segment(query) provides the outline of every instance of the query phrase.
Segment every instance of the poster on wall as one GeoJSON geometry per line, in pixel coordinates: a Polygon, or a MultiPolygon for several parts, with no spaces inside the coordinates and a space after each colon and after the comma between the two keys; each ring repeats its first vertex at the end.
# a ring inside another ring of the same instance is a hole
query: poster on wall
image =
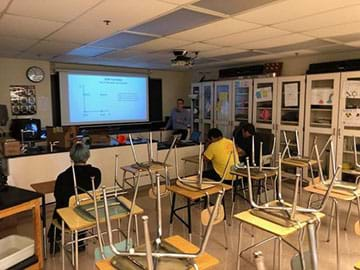
{"type": "Polygon", "coordinates": [[[9,89],[10,91],[10,95],[11,111],[13,115],[31,115],[36,114],[37,110],[36,97],[36,92],[35,85],[10,85],[9,89]]]}
{"type": "Polygon", "coordinates": [[[311,104],[314,105],[332,105],[333,101],[332,102],[333,94],[333,89],[329,88],[313,88],[311,92],[311,104]]]}
{"type": "Polygon", "coordinates": [[[359,127],[360,125],[360,109],[345,109],[343,113],[344,113],[343,120],[344,125],[348,127],[359,127]]]}
{"type": "Polygon", "coordinates": [[[262,102],[271,101],[272,99],[272,88],[270,87],[265,87],[261,88],[257,88],[255,93],[256,101],[258,102],[262,102]]]}
{"type": "Polygon", "coordinates": [[[284,106],[287,107],[297,107],[299,106],[298,97],[299,88],[297,83],[289,83],[284,85],[284,106]]]}

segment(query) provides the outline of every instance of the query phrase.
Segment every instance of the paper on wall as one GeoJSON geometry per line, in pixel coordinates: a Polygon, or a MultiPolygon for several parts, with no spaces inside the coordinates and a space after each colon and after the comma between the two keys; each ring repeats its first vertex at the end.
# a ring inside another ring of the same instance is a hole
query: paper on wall
{"type": "Polygon", "coordinates": [[[333,89],[331,88],[315,88],[311,90],[311,104],[314,105],[332,105],[333,93],[333,89]]]}
{"type": "Polygon", "coordinates": [[[345,88],[346,99],[347,98],[360,98],[360,81],[355,81],[351,80],[353,81],[346,81],[345,88]]]}
{"type": "Polygon", "coordinates": [[[295,83],[284,84],[284,106],[287,107],[295,107],[299,105],[298,98],[298,85],[299,84],[295,83]]]}
{"type": "Polygon", "coordinates": [[[343,122],[345,126],[350,126],[355,127],[353,126],[359,127],[360,125],[360,109],[345,109],[343,113],[343,122]]]}
{"type": "Polygon", "coordinates": [[[270,87],[264,87],[262,88],[257,88],[255,93],[256,101],[258,102],[271,101],[272,99],[272,88],[270,87]]]}

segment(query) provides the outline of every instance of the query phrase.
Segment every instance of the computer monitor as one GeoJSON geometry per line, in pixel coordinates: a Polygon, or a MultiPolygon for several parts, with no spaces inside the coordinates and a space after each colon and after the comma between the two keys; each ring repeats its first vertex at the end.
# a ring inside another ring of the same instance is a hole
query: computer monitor
{"type": "Polygon", "coordinates": [[[22,131],[20,130],[23,130],[23,140],[26,141],[33,141],[40,140],[41,136],[41,123],[40,119],[13,119],[11,125],[10,129],[12,137],[18,140],[22,140],[22,131]]]}

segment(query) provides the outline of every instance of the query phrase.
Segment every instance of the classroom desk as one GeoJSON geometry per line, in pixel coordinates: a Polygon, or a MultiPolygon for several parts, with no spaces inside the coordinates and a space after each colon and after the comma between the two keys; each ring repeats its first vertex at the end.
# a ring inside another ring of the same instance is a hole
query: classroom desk
{"type": "Polygon", "coordinates": [[[10,186],[5,190],[0,192],[0,219],[23,212],[31,210],[33,218],[34,230],[35,252],[36,262],[31,261],[31,265],[26,265],[22,264],[22,268],[31,269],[43,269],[43,262],[42,229],[41,225],[40,202],[41,194],[31,191],[10,186]]]}
{"type": "MultiPolygon", "coordinates": [[[[78,241],[83,240],[78,238],[78,233],[81,231],[88,230],[96,227],[96,220],[92,221],[86,220],[79,216],[75,211],[73,207],[69,207],[65,208],[57,209],[57,213],[58,213],[62,220],[61,224],[63,233],[65,230],[65,223],[68,228],[75,236],[75,247],[74,251],[75,255],[75,269],[77,270],[79,269],[78,254],[78,241]]],[[[62,260],[62,269],[65,270],[65,239],[64,235],[66,234],[62,233],[62,242],[61,246],[62,260]]],[[[130,209],[131,205],[131,201],[130,201],[124,197],[120,196],[119,200],[130,209]]],[[[123,214],[112,216],[111,219],[122,219],[128,217],[128,213],[123,213],[123,214]]],[[[142,208],[135,206],[134,215],[140,215],[144,212],[142,208]]],[[[71,241],[67,243],[68,245],[71,241]]]]}
{"type": "MultiPolygon", "coordinates": [[[[266,167],[261,171],[259,171],[259,169],[252,168],[250,169],[251,179],[259,182],[257,184],[257,188],[258,187],[257,191],[257,195],[258,197],[261,193],[261,188],[263,187],[265,191],[266,202],[268,200],[267,195],[266,184],[268,183],[262,183],[262,181],[264,181],[268,178],[272,178],[276,176],[277,174],[277,170],[271,169],[265,169],[266,167]]],[[[237,168],[233,166],[230,171],[230,175],[231,174],[236,176],[237,181],[239,177],[243,178],[247,178],[248,176],[248,172],[247,168],[237,168]]],[[[237,193],[235,189],[233,192],[233,206],[235,201],[235,196],[237,195],[244,199],[245,201],[249,203],[249,200],[246,198],[245,193],[246,189],[243,184],[242,188],[243,196],[241,193],[237,193]]],[[[233,215],[233,209],[232,207],[232,211],[231,215],[233,215]]],[[[233,190],[235,188],[234,184],[233,186],[233,190]]]]}
{"type": "MultiPolygon", "coordinates": [[[[125,188],[125,184],[129,185],[133,189],[135,185],[135,179],[141,176],[150,176],[148,171],[147,169],[136,164],[130,164],[132,165],[121,166],[120,169],[123,170],[123,177],[122,188],[125,188]],[[131,183],[127,180],[132,179],[134,183],[131,183]],[[128,177],[127,176],[128,172],[132,176],[128,177]]],[[[165,171],[165,179],[169,178],[168,177],[168,169],[172,167],[170,164],[161,164],[156,162],[151,165],[150,169],[151,171],[156,173],[157,172],[165,171]]]]}
{"type": "Polygon", "coordinates": [[[304,174],[304,170],[317,164],[317,161],[315,160],[304,158],[290,157],[292,158],[286,158],[282,160],[282,165],[290,167],[301,170],[301,178],[299,191],[300,201],[300,203],[302,199],[303,183],[304,174]]]}
{"type": "Polygon", "coordinates": [[[191,156],[187,156],[182,158],[182,159],[185,163],[187,162],[195,164],[198,164],[199,162],[199,155],[195,155],[191,156]]]}
{"type": "MultiPolygon", "coordinates": [[[[180,186],[176,184],[168,186],[167,185],[167,189],[172,192],[172,199],[170,217],[170,228],[172,228],[174,216],[177,218],[187,227],[188,231],[189,240],[192,241],[192,226],[191,211],[191,207],[198,203],[194,201],[196,201],[203,198],[207,198],[207,194],[210,196],[219,193],[224,187],[225,191],[232,189],[231,185],[224,184],[216,185],[208,189],[202,190],[191,190],[185,187],[180,186]],[[177,195],[184,197],[187,201],[186,205],[175,208],[176,204],[176,199],[177,195]],[[180,217],[176,212],[186,208],[187,210],[187,221],[180,217]]],[[[223,205],[225,201],[223,197],[223,205]]],[[[224,207],[225,210],[225,204],[224,207]]]]}
{"type": "MultiPolygon", "coordinates": [[[[199,248],[191,243],[180,236],[176,235],[168,237],[163,241],[165,241],[170,244],[177,248],[180,251],[186,253],[194,253],[198,252],[199,248]]],[[[199,268],[199,270],[203,270],[208,269],[219,264],[219,260],[205,252],[205,253],[196,258],[195,259],[195,263],[196,262],[199,268]]],[[[96,266],[98,270],[116,270],[111,264],[109,260],[101,260],[96,263],[96,266]]]]}
{"type": "MultiPolygon", "coordinates": [[[[250,247],[242,250],[241,247],[242,241],[242,228],[244,223],[261,230],[269,233],[273,235],[273,236],[258,243],[251,246],[252,247],[258,246],[271,240],[282,239],[278,242],[279,246],[279,250],[278,265],[281,270],[281,249],[282,251],[281,244],[282,241],[286,242],[284,239],[294,233],[299,232],[306,226],[311,226],[315,224],[311,221],[310,223],[302,222],[293,226],[289,227],[285,227],[254,215],[250,211],[252,210],[247,210],[237,214],[233,217],[239,221],[240,221],[239,228],[239,234],[237,258],[237,270],[241,269],[240,268],[240,262],[242,253],[250,249],[250,247]]],[[[316,245],[316,236],[312,234],[316,232],[313,226],[312,229],[307,231],[313,235],[309,239],[309,243],[311,239],[315,241],[310,244],[310,249],[316,245]]],[[[313,218],[309,218],[309,220],[314,219],[319,219],[325,216],[323,213],[316,213],[313,218]]],[[[316,255],[316,250],[312,250],[311,253],[316,255]]]]}
{"type": "Polygon", "coordinates": [[[35,191],[41,194],[42,194],[42,211],[43,231],[43,240],[44,256],[46,259],[47,255],[46,257],[47,251],[46,253],[47,247],[46,249],[47,244],[47,240],[46,223],[46,194],[50,194],[54,193],[55,185],[56,180],[52,180],[52,181],[43,182],[39,183],[34,183],[30,185],[35,191]]]}

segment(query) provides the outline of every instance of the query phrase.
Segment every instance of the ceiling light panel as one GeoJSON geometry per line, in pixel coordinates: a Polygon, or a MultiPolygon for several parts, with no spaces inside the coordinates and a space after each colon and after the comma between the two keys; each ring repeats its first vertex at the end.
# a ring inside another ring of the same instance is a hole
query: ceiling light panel
{"type": "Polygon", "coordinates": [[[229,0],[225,1],[213,0],[201,0],[195,3],[192,5],[207,9],[226,14],[230,14],[230,15],[238,13],[242,11],[249,10],[272,2],[275,0],[253,0],[249,1],[229,0]]]}
{"type": "Polygon", "coordinates": [[[209,40],[208,39],[207,43],[213,44],[221,46],[238,46],[241,44],[254,41],[262,40],[266,39],[280,36],[290,34],[288,31],[285,31],[269,27],[261,27],[263,28],[259,28],[247,31],[218,38],[209,40]]]}
{"type": "Polygon", "coordinates": [[[12,15],[4,14],[0,20],[0,35],[14,36],[14,37],[35,39],[39,39],[43,38],[58,29],[64,25],[64,23],[62,23],[51,21],[37,19],[33,18],[16,16],[12,15]]]}
{"type": "Polygon", "coordinates": [[[104,48],[100,48],[88,46],[84,46],[73,50],[67,53],[67,55],[80,56],[89,57],[93,57],[107,53],[113,50],[113,49],[104,48]]]}
{"type": "Polygon", "coordinates": [[[34,18],[57,21],[67,22],[75,18],[83,13],[100,2],[102,0],[72,0],[50,1],[28,0],[14,0],[11,4],[7,12],[15,15],[26,16],[34,18]]]}
{"type": "Polygon", "coordinates": [[[111,35],[120,31],[141,23],[168,12],[177,7],[176,5],[164,2],[153,0],[120,0],[107,0],[102,2],[94,8],[84,14],[74,21],[69,23],[60,30],[52,35],[49,39],[53,40],[85,43],[110,36],[111,35]],[[107,25],[102,21],[105,20],[111,20],[111,24],[107,25]]]}
{"type": "Polygon", "coordinates": [[[159,35],[169,35],[178,32],[182,31],[202,25],[220,19],[220,17],[191,10],[187,9],[180,9],[173,12],[141,25],[130,29],[131,31],[159,35]]]}
{"type": "Polygon", "coordinates": [[[178,49],[183,48],[181,47],[188,44],[192,42],[187,41],[183,41],[174,39],[166,38],[157,38],[159,39],[152,40],[148,42],[143,43],[139,45],[134,46],[133,48],[137,50],[148,51],[171,50],[174,49],[178,49]]]}
{"type": "Polygon", "coordinates": [[[315,0],[317,1],[309,0],[286,0],[284,1],[279,1],[273,2],[268,5],[260,7],[244,12],[239,15],[234,18],[236,18],[250,22],[266,25],[270,25],[295,19],[330,10],[339,8],[350,5],[359,4],[359,0],[315,0]]]}
{"type": "Polygon", "coordinates": [[[137,34],[125,32],[122,32],[112,36],[95,42],[91,44],[91,46],[107,48],[112,48],[121,49],[130,47],[156,38],[157,37],[137,34]]]}
{"type": "Polygon", "coordinates": [[[189,30],[174,34],[169,37],[183,40],[194,41],[203,41],[215,38],[222,36],[240,32],[260,27],[259,25],[245,22],[237,20],[230,18],[218,21],[202,26],[189,30]]]}
{"type": "Polygon", "coordinates": [[[274,25],[274,27],[285,30],[292,31],[301,32],[319,28],[326,27],[334,25],[338,25],[356,21],[360,13],[360,5],[356,5],[358,6],[353,6],[339,9],[332,11],[322,13],[315,15],[302,18],[274,25]]]}

